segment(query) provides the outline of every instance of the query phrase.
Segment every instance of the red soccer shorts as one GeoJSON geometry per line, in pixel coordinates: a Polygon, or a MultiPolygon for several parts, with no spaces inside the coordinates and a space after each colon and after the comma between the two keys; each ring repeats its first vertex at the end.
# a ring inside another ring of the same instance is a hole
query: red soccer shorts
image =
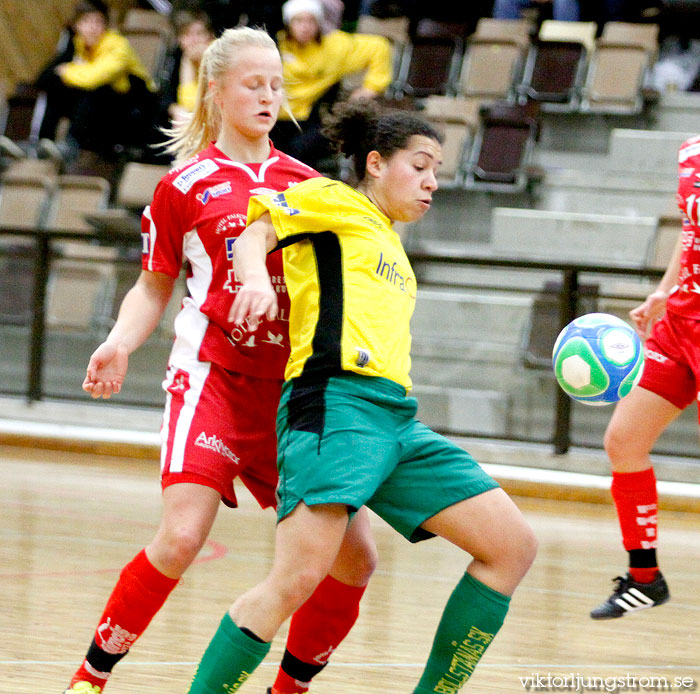
{"type": "Polygon", "coordinates": [[[170,365],[163,385],[167,393],[162,429],[161,468],[163,488],[176,483],[189,482],[205,485],[219,491],[225,504],[232,507],[237,505],[233,481],[239,477],[262,507],[276,506],[275,491],[277,483],[276,446],[276,417],[282,381],[272,379],[259,379],[228,371],[213,363],[194,361],[184,366],[170,365]]]}
{"type": "Polygon", "coordinates": [[[659,395],[680,409],[684,409],[697,398],[700,379],[700,321],[683,317],[667,311],[661,320],[656,322],[651,333],[645,344],[645,363],[642,377],[639,386],[659,395]]]}

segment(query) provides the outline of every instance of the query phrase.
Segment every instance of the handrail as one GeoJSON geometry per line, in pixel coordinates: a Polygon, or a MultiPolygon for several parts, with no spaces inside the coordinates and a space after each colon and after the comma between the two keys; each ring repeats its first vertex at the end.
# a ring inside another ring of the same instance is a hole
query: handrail
{"type": "MultiPolygon", "coordinates": [[[[532,258],[517,258],[485,254],[481,255],[448,253],[417,248],[408,248],[407,253],[412,264],[440,264],[505,268],[523,270],[541,270],[559,272],[562,277],[562,288],[559,299],[560,328],[566,326],[576,315],[579,296],[579,275],[585,273],[660,278],[665,270],[632,264],[595,264],[532,258]]],[[[51,244],[54,240],[72,240],[97,241],[111,245],[126,245],[135,246],[140,243],[140,237],[132,233],[116,230],[112,232],[51,229],[31,229],[0,226],[0,235],[30,237],[35,240],[36,250],[30,349],[30,360],[27,398],[31,401],[42,399],[43,350],[44,346],[46,289],[53,254],[51,244]]],[[[571,401],[562,389],[556,388],[556,395],[552,443],[556,454],[566,453],[571,445],[570,436],[571,401]]],[[[502,285],[503,290],[514,289],[502,285]]]]}
{"type": "Polygon", "coordinates": [[[28,229],[0,225],[0,235],[24,237],[32,237],[35,241],[34,279],[30,341],[29,367],[27,397],[30,402],[41,400],[43,393],[42,383],[43,379],[46,293],[52,256],[51,241],[59,240],[108,241],[113,245],[125,244],[134,245],[140,242],[140,236],[117,230],[108,234],[95,230],[82,231],[40,228],[28,229]]]}
{"type": "MultiPolygon", "coordinates": [[[[579,274],[584,273],[637,276],[659,278],[663,276],[664,270],[631,264],[617,264],[601,265],[597,264],[564,262],[542,259],[519,259],[487,255],[480,256],[465,254],[444,253],[419,249],[411,249],[406,252],[413,265],[424,263],[483,266],[518,269],[559,271],[562,275],[562,289],[559,296],[559,328],[562,329],[576,317],[579,297],[579,274]]],[[[555,454],[564,454],[570,449],[571,398],[560,388],[556,388],[553,442],[555,454]]]]}

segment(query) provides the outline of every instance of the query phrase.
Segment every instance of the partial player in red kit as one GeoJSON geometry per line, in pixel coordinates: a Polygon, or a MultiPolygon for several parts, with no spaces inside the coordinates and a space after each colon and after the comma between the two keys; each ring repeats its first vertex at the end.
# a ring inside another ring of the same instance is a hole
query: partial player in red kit
{"type": "MultiPolygon", "coordinates": [[[[163,420],[161,459],[163,496],[162,520],[153,540],[125,566],[98,623],[91,646],[66,692],[101,693],[114,667],[148,625],[206,541],[221,501],[235,508],[234,480],[239,477],[263,508],[274,506],[277,479],[275,420],[285,364],[288,358],[288,301],[279,254],[271,255],[268,264],[282,308],[276,320],[235,327],[227,317],[238,286],[232,267],[231,249],[245,225],[248,199],[258,193],[286,190],[292,184],[318,175],[314,170],[276,150],[268,138],[284,99],[281,60],[273,40],[262,30],[238,28],[226,30],[205,52],[200,73],[197,104],[191,120],[176,127],[168,147],[180,163],[163,178],[143,216],[143,270],[124,300],[116,323],[105,342],[92,354],[83,388],[94,396],[107,398],[120,391],[127,369],[128,355],[145,342],[161,318],[183,264],[187,266],[188,294],[175,320],[175,337],[164,384],[167,395],[163,420]]],[[[357,619],[360,599],[377,560],[367,514],[363,508],[348,527],[342,551],[328,576],[292,619],[285,654],[272,693],[303,692],[357,619]]]]}
{"type": "Polygon", "coordinates": [[[605,448],[612,464],[612,494],[621,527],[623,543],[629,555],[629,569],[626,577],[617,577],[614,594],[591,612],[592,619],[612,619],[667,602],[671,595],[657,562],[657,488],[650,453],[659,436],[682,411],[700,396],[700,227],[699,223],[700,181],[700,135],[685,141],[679,151],[679,177],[677,201],[683,216],[681,233],[667,269],[656,290],[639,306],[629,313],[641,338],[645,341],[645,365],[641,380],[631,393],[617,404],[605,436],[605,448]]]}

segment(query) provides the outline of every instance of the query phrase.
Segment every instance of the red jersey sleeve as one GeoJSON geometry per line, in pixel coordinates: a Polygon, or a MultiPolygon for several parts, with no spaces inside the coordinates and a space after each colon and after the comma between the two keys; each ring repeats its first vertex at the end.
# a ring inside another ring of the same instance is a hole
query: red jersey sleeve
{"type": "Polygon", "coordinates": [[[146,270],[163,273],[175,278],[179,276],[183,263],[183,241],[188,228],[189,213],[187,197],[174,187],[166,176],[157,186],[151,204],[145,208],[141,220],[142,242],[142,268],[146,270]]]}

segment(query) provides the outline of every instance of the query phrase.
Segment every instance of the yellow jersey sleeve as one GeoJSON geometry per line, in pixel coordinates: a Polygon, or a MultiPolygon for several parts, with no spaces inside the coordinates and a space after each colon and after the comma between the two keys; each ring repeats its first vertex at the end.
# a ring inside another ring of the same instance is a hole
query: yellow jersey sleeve
{"type": "Polygon", "coordinates": [[[269,212],[279,240],[284,245],[297,239],[300,235],[318,233],[330,230],[331,223],[336,227],[336,220],[342,219],[342,210],[346,205],[341,197],[347,187],[346,185],[326,178],[317,177],[292,186],[285,191],[271,195],[263,195],[252,197],[249,202],[248,213],[248,225],[256,220],[265,212],[269,212]]]}

